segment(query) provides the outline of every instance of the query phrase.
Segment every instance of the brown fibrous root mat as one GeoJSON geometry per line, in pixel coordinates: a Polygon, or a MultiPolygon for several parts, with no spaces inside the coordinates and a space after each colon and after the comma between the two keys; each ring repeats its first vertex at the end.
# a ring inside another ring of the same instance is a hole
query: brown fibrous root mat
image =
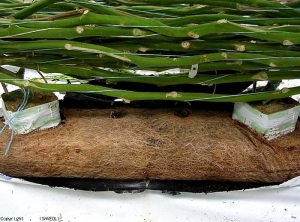
{"type": "Polygon", "coordinates": [[[66,118],[66,122],[53,129],[38,131],[25,135],[16,135],[8,156],[3,155],[10,138],[10,131],[6,130],[1,136],[0,145],[0,172],[10,176],[19,177],[58,177],[77,178],[128,179],[138,180],[146,178],[164,180],[207,180],[253,182],[281,182],[300,175],[300,126],[298,122],[295,132],[271,141],[266,141],[260,136],[252,132],[246,127],[231,119],[231,112],[199,110],[190,110],[191,114],[185,118],[174,115],[174,109],[150,109],[122,108],[120,118],[110,118],[113,109],[63,109],[66,118]]]}

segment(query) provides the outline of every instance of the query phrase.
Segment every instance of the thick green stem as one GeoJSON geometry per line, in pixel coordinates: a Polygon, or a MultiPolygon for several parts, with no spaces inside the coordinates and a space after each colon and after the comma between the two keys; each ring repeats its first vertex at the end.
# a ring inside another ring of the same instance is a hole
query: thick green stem
{"type": "Polygon", "coordinates": [[[279,11],[283,10],[282,14],[293,15],[299,15],[298,11],[285,5],[280,4],[280,3],[275,1],[255,0],[232,0],[229,2],[226,0],[219,0],[215,1],[205,0],[163,0],[165,1],[157,0],[141,0],[138,2],[147,3],[153,5],[160,5],[181,4],[193,4],[210,5],[220,7],[239,9],[241,10],[243,9],[243,5],[247,5],[252,7],[253,8],[258,8],[258,7],[262,8],[275,9],[279,11]]]}
{"type": "Polygon", "coordinates": [[[132,7],[124,6],[120,6],[116,8],[118,9],[125,10],[142,16],[150,18],[154,17],[169,18],[177,18],[183,16],[192,15],[207,14],[211,14],[213,9],[215,9],[214,7],[208,6],[204,6],[204,5],[200,7],[198,6],[186,6],[186,5],[178,7],[167,7],[151,6],[145,5],[147,6],[130,6],[132,7]]]}
{"type": "MultiPolygon", "coordinates": [[[[33,43],[28,42],[24,46],[27,50],[42,49],[49,49],[53,48],[58,49],[64,49],[75,52],[81,52],[98,54],[102,54],[121,61],[137,65],[139,68],[158,67],[163,67],[168,68],[179,67],[189,65],[206,63],[220,61],[225,61],[229,62],[238,61],[238,62],[249,61],[260,64],[267,65],[271,68],[274,67],[284,67],[295,66],[299,65],[300,57],[278,57],[252,53],[228,52],[213,53],[186,57],[170,58],[152,57],[148,57],[136,55],[129,53],[120,51],[106,47],[102,46],[79,42],[69,41],[37,41],[33,43]]],[[[19,47],[21,49],[20,45],[16,44],[17,45],[11,44],[11,46],[19,47]]]]}
{"type": "Polygon", "coordinates": [[[57,2],[61,1],[63,0],[40,0],[33,3],[29,6],[23,9],[12,15],[15,19],[22,19],[26,18],[40,10],[48,6],[57,2]]]}
{"type": "Polygon", "coordinates": [[[197,15],[187,16],[175,19],[161,20],[164,24],[171,26],[180,26],[192,24],[203,24],[209,22],[217,21],[223,19],[225,19],[232,22],[244,24],[261,25],[267,25],[271,26],[276,25],[299,25],[300,23],[300,22],[299,18],[273,18],[271,19],[267,17],[248,17],[236,15],[222,14],[200,14],[202,15],[197,15]]]}
{"type": "MultiPolygon", "coordinates": [[[[57,66],[53,65],[41,64],[39,66],[39,70],[48,73],[54,73],[56,72],[80,79],[89,79],[102,78],[107,79],[107,83],[128,82],[144,83],[153,84],[159,86],[163,86],[185,84],[198,84],[207,85],[227,83],[241,82],[262,81],[268,81],[286,79],[294,79],[299,77],[298,71],[268,71],[270,72],[264,71],[256,73],[242,74],[222,74],[222,72],[217,75],[198,74],[195,78],[188,78],[188,73],[176,74],[158,74],[154,76],[139,75],[124,71],[108,71],[101,69],[96,69],[91,67],[65,66],[57,66]]],[[[31,68],[29,65],[27,68],[31,68]]]]}
{"type": "Polygon", "coordinates": [[[140,38],[148,35],[152,35],[153,32],[130,28],[110,27],[98,27],[78,26],[74,28],[47,28],[43,29],[25,28],[11,25],[7,28],[1,29],[0,27],[0,38],[5,39],[13,39],[15,38],[20,39],[24,38],[26,39],[30,38],[39,39],[72,39],[90,37],[130,37],[134,38],[135,37],[140,38]]]}
{"type": "Polygon", "coordinates": [[[78,85],[64,84],[48,84],[31,81],[30,80],[12,79],[11,77],[0,72],[0,82],[12,84],[23,88],[40,91],[55,92],[91,92],[124,99],[126,102],[142,100],[162,100],[185,101],[198,101],[221,102],[243,102],[256,101],[279,98],[285,98],[296,94],[300,94],[300,87],[288,88],[290,89],[285,88],[279,91],[271,92],[254,93],[248,94],[231,95],[215,94],[197,93],[171,92],[167,93],[159,92],[136,92],[114,89],[109,88],[105,87],[82,84],[78,85]]]}
{"type": "Polygon", "coordinates": [[[137,17],[137,16],[118,10],[106,7],[96,2],[92,2],[84,0],[77,1],[75,0],[70,0],[68,1],[76,4],[78,4],[77,5],[85,7],[97,13],[107,15],[111,15],[128,16],[137,17]]]}
{"type": "Polygon", "coordinates": [[[252,27],[241,25],[222,19],[215,22],[192,26],[184,27],[169,27],[157,20],[117,16],[105,15],[105,16],[88,13],[87,14],[77,17],[59,20],[58,21],[28,22],[28,23],[20,22],[6,23],[9,25],[16,25],[24,27],[39,29],[62,28],[75,27],[75,26],[92,24],[113,25],[120,25],[123,27],[139,27],[140,32],[145,32],[143,29],[155,32],[158,34],[173,37],[194,39],[192,38],[199,38],[206,35],[213,34],[220,34],[224,33],[247,36],[252,38],[271,41],[284,44],[285,41],[289,41],[292,44],[300,44],[300,33],[286,32],[277,31],[259,27],[252,27]]]}

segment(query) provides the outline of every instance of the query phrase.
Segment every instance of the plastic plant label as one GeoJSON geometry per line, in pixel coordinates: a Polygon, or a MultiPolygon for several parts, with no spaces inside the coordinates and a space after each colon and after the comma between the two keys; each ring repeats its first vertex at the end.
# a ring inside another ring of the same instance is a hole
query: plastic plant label
{"type": "Polygon", "coordinates": [[[263,135],[267,140],[271,140],[286,134],[294,131],[297,120],[299,115],[300,107],[299,105],[289,109],[282,111],[273,113],[268,115],[261,112],[247,103],[237,102],[239,103],[235,103],[232,118],[241,122],[248,126],[253,130],[263,135]]]}
{"type": "MultiPolygon", "coordinates": [[[[34,130],[39,129],[41,130],[51,128],[57,126],[61,121],[59,108],[59,104],[58,99],[54,101],[37,106],[26,109],[19,112],[17,116],[9,123],[10,128],[14,130],[15,133],[20,134],[26,134],[34,130]]],[[[15,115],[15,113],[7,110],[6,109],[4,101],[2,99],[2,106],[4,118],[6,123],[15,115]]]]}

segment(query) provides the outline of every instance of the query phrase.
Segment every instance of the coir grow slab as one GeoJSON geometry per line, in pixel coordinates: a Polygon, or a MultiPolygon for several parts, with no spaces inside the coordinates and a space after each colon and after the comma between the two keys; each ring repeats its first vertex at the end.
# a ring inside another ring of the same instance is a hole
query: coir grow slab
{"type": "MultiPolygon", "coordinates": [[[[223,105],[226,109],[218,109],[216,103],[201,109],[201,102],[188,108],[142,108],[123,106],[90,109],[62,106],[63,113],[66,118],[65,123],[53,129],[33,132],[27,135],[16,135],[9,156],[2,156],[0,162],[0,172],[10,176],[24,178],[28,180],[54,186],[65,186],[80,189],[94,190],[137,191],[148,189],[155,189],[177,191],[205,192],[227,190],[242,189],[280,183],[300,175],[300,130],[298,121],[295,132],[272,141],[267,141],[260,136],[252,132],[246,127],[231,119],[232,104],[223,105]],[[189,114],[183,118],[177,113],[183,111],[189,114]],[[114,118],[114,112],[123,114],[114,118]]],[[[11,133],[7,130],[2,136],[0,147],[3,154],[11,133]]]]}

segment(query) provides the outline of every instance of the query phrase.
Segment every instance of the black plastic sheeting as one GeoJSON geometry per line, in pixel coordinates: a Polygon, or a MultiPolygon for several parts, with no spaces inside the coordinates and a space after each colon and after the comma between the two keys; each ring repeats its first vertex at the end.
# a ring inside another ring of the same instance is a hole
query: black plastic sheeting
{"type": "Polygon", "coordinates": [[[116,102],[115,98],[101,95],[98,94],[86,93],[67,92],[63,100],[60,100],[60,107],[71,108],[79,108],[83,109],[100,108],[126,107],[145,108],[153,109],[158,108],[198,108],[206,110],[215,110],[232,111],[233,107],[233,103],[224,103],[220,102],[216,103],[208,102],[200,102],[194,101],[196,102],[172,101],[162,101],[158,100],[152,101],[133,101],[128,104],[121,102],[116,102]]]}
{"type": "Polygon", "coordinates": [[[151,180],[147,181],[145,180],[141,181],[135,180],[111,180],[97,179],[63,178],[44,178],[24,177],[20,179],[39,184],[46,185],[53,187],[62,187],[75,189],[89,191],[113,191],[117,193],[138,193],[143,192],[146,190],[157,190],[173,195],[178,195],[182,192],[203,193],[221,192],[226,191],[243,190],[247,189],[263,187],[264,186],[277,185],[280,183],[255,183],[239,182],[217,181],[187,181],[165,180],[151,180]]]}
{"type": "MultiPolygon", "coordinates": [[[[151,84],[144,83],[128,82],[118,82],[114,84],[107,85],[105,79],[95,79],[89,81],[88,84],[101,86],[108,87],[114,89],[126,90],[130,91],[143,92],[169,92],[173,91],[182,92],[194,92],[211,93],[215,92],[217,94],[235,94],[240,93],[250,86],[253,82],[245,82],[229,83],[213,85],[195,84],[183,84],[163,86],[158,86],[151,84]]],[[[223,71],[223,75],[227,72],[223,71]]],[[[231,74],[231,72],[228,73],[231,74]]]]}

